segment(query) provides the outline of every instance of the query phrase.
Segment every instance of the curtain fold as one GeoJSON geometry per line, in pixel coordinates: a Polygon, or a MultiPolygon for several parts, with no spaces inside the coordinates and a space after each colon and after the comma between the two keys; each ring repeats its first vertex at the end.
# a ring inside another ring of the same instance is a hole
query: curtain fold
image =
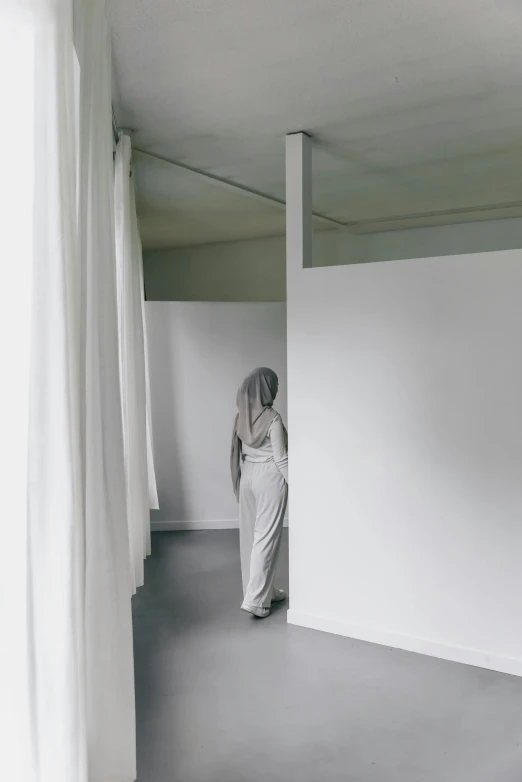
{"type": "MultiPolygon", "coordinates": [[[[137,249],[137,261],[139,269],[139,284],[141,304],[141,314],[143,326],[145,371],[146,395],[146,420],[148,485],[149,509],[159,509],[159,504],[154,459],[154,451],[152,417],[150,383],[147,325],[145,310],[145,293],[142,246],[138,226],[134,182],[133,176],[130,183],[131,199],[131,216],[133,223],[134,242],[137,249]]],[[[147,527],[147,554],[150,554],[150,516],[147,527]]]]}
{"type": "Polygon", "coordinates": [[[131,141],[128,135],[122,134],[116,148],[115,165],[115,188],[116,242],[120,367],[129,533],[131,566],[134,590],[144,583],[143,559],[150,553],[150,508],[158,506],[153,453],[144,299],[142,248],[138,228],[131,160],[131,141]]]}
{"type": "Polygon", "coordinates": [[[16,578],[9,584],[8,601],[13,608],[13,616],[2,610],[4,633],[1,645],[2,657],[7,647],[17,650],[22,668],[0,666],[2,672],[14,677],[18,692],[2,686],[0,701],[10,695],[11,721],[19,735],[11,737],[2,724],[2,776],[15,782],[87,782],[85,699],[84,572],[85,559],[82,475],[80,312],[76,201],[76,150],[73,25],[71,0],[17,0],[17,4],[0,4],[1,54],[10,56],[10,63],[2,62],[2,78],[15,85],[17,95],[1,82],[5,124],[18,132],[10,144],[1,132],[2,147],[11,159],[3,168],[2,188],[11,201],[12,214],[3,242],[19,218],[17,243],[6,256],[19,274],[18,286],[7,283],[6,296],[19,302],[6,334],[20,351],[17,362],[6,364],[13,374],[8,383],[17,393],[5,411],[19,430],[3,424],[2,443],[8,431],[13,438],[10,468],[17,470],[7,491],[17,507],[13,517],[5,506],[7,524],[17,530],[17,545],[4,548],[16,578]],[[10,22],[3,14],[11,11],[10,22]],[[26,192],[18,190],[21,181],[26,192]]]}
{"type": "Polygon", "coordinates": [[[146,432],[149,417],[141,251],[132,185],[129,181],[130,147],[122,145],[118,165],[122,203],[115,226],[112,132],[110,31],[107,0],[5,0],[0,6],[0,65],[5,51],[19,78],[12,90],[9,67],[2,68],[0,82],[8,120],[0,130],[2,148],[20,156],[24,163],[4,165],[2,213],[11,219],[3,238],[10,238],[7,298],[25,286],[26,296],[11,306],[9,322],[0,332],[16,381],[5,383],[2,407],[9,420],[3,426],[2,455],[12,469],[3,505],[12,534],[4,538],[9,565],[2,570],[1,609],[7,633],[0,646],[1,662],[0,735],[10,743],[7,751],[2,750],[2,769],[8,782],[135,782],[136,756],[131,590],[142,578],[144,556],[150,549],[149,503],[155,492],[151,439],[146,432]],[[128,510],[139,508],[131,527],[140,570],[131,569],[128,510]],[[17,25],[2,30],[7,5],[17,25]],[[10,328],[19,339],[11,351],[10,328]],[[114,243],[123,224],[124,243],[114,243]],[[136,503],[133,476],[140,492],[136,503]],[[20,125],[11,122],[10,109],[20,125]]]}
{"type": "Polygon", "coordinates": [[[82,314],[83,402],[82,415],[84,446],[84,507],[86,532],[85,609],[87,713],[89,782],[130,782],[136,778],[133,649],[130,595],[131,589],[125,472],[120,390],[115,247],[114,242],[113,168],[110,35],[107,0],[86,0],[79,5],[77,46],[80,69],[80,165],[79,208],[82,314]]]}
{"type": "Polygon", "coordinates": [[[81,350],[79,336],[80,311],[76,206],[77,171],[72,10],[70,0],[39,3],[37,10],[35,49],[35,169],[30,396],[28,446],[28,557],[32,702],[36,779],[45,780],[86,779],[84,608],[85,523],[82,510],[81,433],[81,350]]]}
{"type": "Polygon", "coordinates": [[[133,591],[144,583],[144,561],[147,550],[147,528],[149,523],[146,418],[146,395],[144,341],[140,287],[139,261],[131,212],[131,144],[128,135],[122,135],[116,147],[114,186],[115,200],[115,226],[117,273],[119,352],[123,427],[130,555],[133,591]]]}
{"type": "Polygon", "coordinates": [[[27,549],[27,449],[29,398],[31,299],[29,295],[32,283],[32,194],[34,185],[33,134],[34,112],[32,97],[34,89],[34,37],[31,25],[20,16],[19,8],[4,6],[0,9],[0,92],[6,120],[0,124],[0,149],[24,149],[23,155],[4,155],[0,193],[0,213],[2,217],[2,250],[9,263],[4,263],[2,280],[5,291],[22,291],[28,295],[4,296],[0,312],[0,351],[3,366],[9,369],[9,377],[0,386],[0,403],[2,434],[0,441],[0,483],[2,498],[2,545],[5,552],[0,573],[0,611],[3,632],[0,647],[0,726],[2,767],[6,776],[16,781],[31,778],[33,764],[31,738],[28,628],[27,549]],[[16,81],[12,79],[13,67],[18,75],[16,81]]]}

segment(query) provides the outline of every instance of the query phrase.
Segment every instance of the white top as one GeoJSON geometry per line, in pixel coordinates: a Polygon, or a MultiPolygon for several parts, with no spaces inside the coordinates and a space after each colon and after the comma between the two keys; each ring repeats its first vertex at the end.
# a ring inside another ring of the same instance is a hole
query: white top
{"type": "Polygon", "coordinates": [[[253,448],[242,443],[242,451],[244,460],[253,463],[267,463],[273,460],[288,484],[288,453],[283,424],[281,416],[277,413],[269,429],[264,442],[259,448],[253,448]]]}

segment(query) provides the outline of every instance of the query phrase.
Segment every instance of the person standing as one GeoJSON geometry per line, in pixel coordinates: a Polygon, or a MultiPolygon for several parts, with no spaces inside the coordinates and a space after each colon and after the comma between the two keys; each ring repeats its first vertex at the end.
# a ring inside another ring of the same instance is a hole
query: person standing
{"type": "Polygon", "coordinates": [[[273,407],[278,391],[279,384],[277,374],[268,368],[258,368],[244,380],[237,394],[238,413],[234,425],[231,452],[231,469],[234,491],[239,503],[240,552],[244,599],[241,609],[257,617],[264,618],[270,614],[270,604],[287,598],[286,591],[273,587],[288,496],[288,436],[281,417],[273,407]]]}

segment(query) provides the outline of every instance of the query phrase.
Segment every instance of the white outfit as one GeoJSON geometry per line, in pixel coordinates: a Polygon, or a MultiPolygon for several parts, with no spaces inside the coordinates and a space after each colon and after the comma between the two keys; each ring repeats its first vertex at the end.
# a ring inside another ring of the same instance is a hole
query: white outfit
{"type": "Polygon", "coordinates": [[[244,597],[243,608],[269,608],[274,594],[274,582],[288,493],[288,456],[285,432],[280,414],[276,414],[263,443],[258,449],[242,444],[242,460],[239,502],[241,563],[244,597]]]}

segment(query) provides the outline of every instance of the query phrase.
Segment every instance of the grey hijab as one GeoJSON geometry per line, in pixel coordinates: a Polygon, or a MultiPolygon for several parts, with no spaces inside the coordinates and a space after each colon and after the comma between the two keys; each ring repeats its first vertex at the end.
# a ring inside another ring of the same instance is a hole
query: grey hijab
{"type": "Polygon", "coordinates": [[[239,412],[235,419],[230,458],[232,479],[235,495],[239,498],[239,491],[241,475],[241,467],[242,443],[254,448],[260,447],[263,443],[276,414],[272,407],[278,391],[279,382],[276,373],[267,368],[258,368],[247,377],[243,382],[237,393],[237,405],[239,412]]]}

